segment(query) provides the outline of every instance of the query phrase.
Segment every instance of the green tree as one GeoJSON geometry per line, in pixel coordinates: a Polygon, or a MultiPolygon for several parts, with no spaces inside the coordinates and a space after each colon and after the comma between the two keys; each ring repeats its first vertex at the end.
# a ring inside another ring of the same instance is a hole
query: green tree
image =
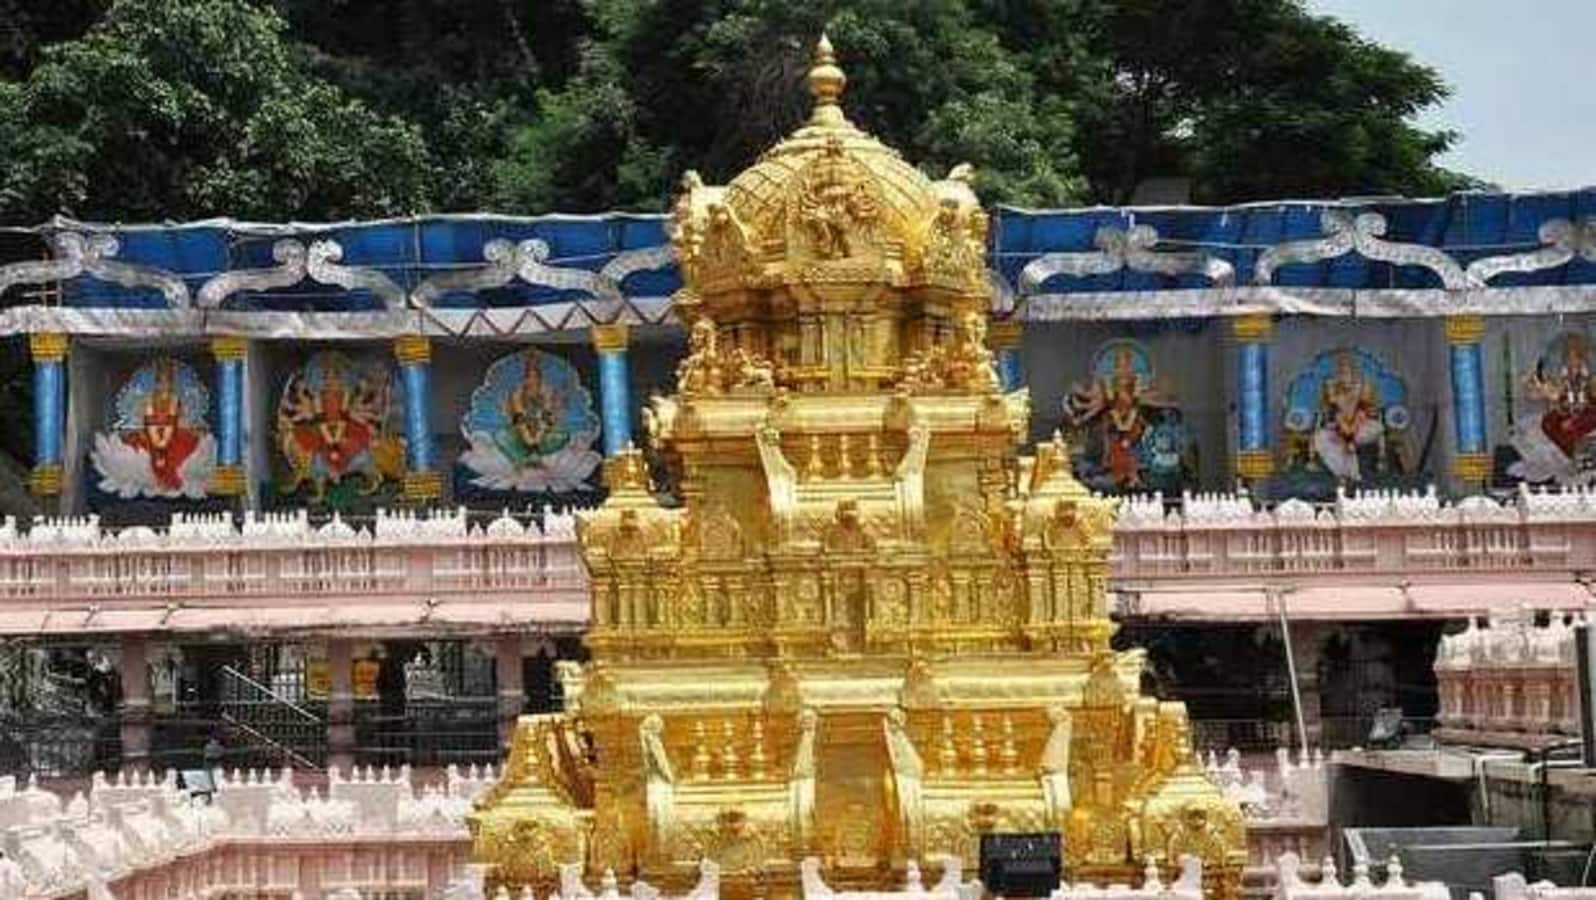
{"type": "Polygon", "coordinates": [[[382,115],[309,71],[307,60],[287,36],[285,22],[273,9],[242,0],[119,0],[80,38],[46,48],[24,81],[0,82],[0,156],[8,161],[0,177],[0,217],[31,222],[60,211],[88,218],[157,220],[222,215],[272,218],[370,216],[420,211],[430,207],[431,165],[420,131],[401,119],[382,115]]]}
{"type": "Polygon", "coordinates": [[[296,36],[309,48],[315,72],[364,100],[376,111],[404,118],[421,129],[435,166],[434,210],[467,211],[493,206],[495,165],[511,156],[511,136],[518,125],[545,114],[538,101],[538,90],[561,87],[578,70],[581,44],[589,26],[582,0],[340,0],[276,0],[296,36]]]}
{"type": "Polygon", "coordinates": [[[801,83],[816,35],[828,28],[851,79],[846,102],[853,119],[938,176],[955,162],[974,161],[985,200],[1037,206],[1130,201],[1137,186],[1153,176],[1185,177],[1203,202],[1375,193],[1429,194],[1470,183],[1434,163],[1455,136],[1416,127],[1413,116],[1446,95],[1436,72],[1290,0],[830,0],[339,0],[66,0],[49,8],[0,0],[0,9],[30,7],[1,46],[0,140],[9,165],[0,180],[0,214],[33,220],[64,209],[81,215],[163,218],[213,214],[344,217],[418,210],[492,210],[528,213],[663,208],[686,168],[724,181],[801,121],[808,104],[801,83]]]}
{"type": "Polygon", "coordinates": [[[826,27],[842,54],[850,80],[845,103],[855,121],[939,176],[958,161],[975,160],[983,173],[982,188],[990,198],[1023,203],[1068,203],[1080,187],[1072,151],[1073,126],[1065,99],[1040,95],[1023,60],[1008,51],[966,0],[932,0],[909,4],[888,0],[836,0],[800,5],[774,0],[665,0],[647,5],[618,0],[594,0],[592,38],[577,74],[562,88],[540,94],[539,113],[517,131],[512,157],[499,167],[499,203],[512,208],[531,208],[567,197],[578,211],[610,206],[661,208],[682,172],[692,167],[714,182],[729,178],[802,121],[809,103],[802,87],[816,36],[826,27]],[[583,177],[570,178],[569,169],[580,166],[583,177]]]}
{"type": "Polygon", "coordinates": [[[1401,53],[1367,41],[1342,22],[1309,14],[1297,0],[1185,0],[1177,5],[1156,0],[987,0],[986,9],[998,20],[1008,46],[1026,58],[1044,89],[1072,98],[1078,127],[1076,149],[1095,202],[1126,203],[1143,179],[1156,176],[1189,177],[1196,201],[1218,203],[1287,197],[1305,198],[1377,193],[1428,195],[1470,183],[1433,162],[1456,140],[1452,132],[1423,130],[1412,123],[1415,114],[1445,98],[1448,90],[1435,71],[1401,53]],[[1087,52],[1061,56],[1052,49],[1066,42],[1087,52]]]}
{"type": "Polygon", "coordinates": [[[1446,96],[1438,74],[1401,53],[1371,43],[1337,21],[1308,14],[1295,0],[1019,0],[831,0],[802,5],[769,0],[593,0],[583,63],[561,88],[544,87],[498,167],[497,205],[514,209],[661,207],[682,170],[693,167],[715,182],[729,177],[801,120],[807,103],[800,85],[813,41],[823,27],[829,30],[851,79],[846,103],[854,119],[936,175],[958,160],[976,162],[985,200],[1054,207],[1084,201],[1125,203],[1145,178],[1187,177],[1196,200],[1210,202],[1373,193],[1429,194],[1469,183],[1433,163],[1455,136],[1414,126],[1413,115],[1446,96]]]}

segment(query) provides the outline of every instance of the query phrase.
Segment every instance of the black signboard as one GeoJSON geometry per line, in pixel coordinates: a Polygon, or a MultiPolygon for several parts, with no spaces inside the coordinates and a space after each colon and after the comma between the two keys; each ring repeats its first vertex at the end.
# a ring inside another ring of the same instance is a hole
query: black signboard
{"type": "Polygon", "coordinates": [[[989,895],[1008,897],[1048,897],[1060,885],[1062,873],[1062,840],[1057,832],[1032,833],[983,834],[980,846],[980,878],[989,895]]]}

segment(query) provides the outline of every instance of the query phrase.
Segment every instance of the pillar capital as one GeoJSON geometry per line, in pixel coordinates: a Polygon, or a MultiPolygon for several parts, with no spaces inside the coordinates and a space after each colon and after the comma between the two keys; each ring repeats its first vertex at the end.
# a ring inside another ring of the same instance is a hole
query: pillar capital
{"type": "Polygon", "coordinates": [[[431,359],[431,349],[430,338],[423,335],[402,335],[394,339],[394,352],[396,360],[401,366],[422,365],[430,363],[431,359]]]}
{"type": "Polygon", "coordinates": [[[1453,458],[1452,467],[1453,475],[1461,481],[1472,484],[1478,484],[1485,481],[1490,477],[1492,470],[1492,456],[1487,453],[1466,452],[1456,454],[1453,458]]]}
{"type": "Polygon", "coordinates": [[[1454,345],[1478,343],[1484,335],[1485,325],[1483,316],[1475,314],[1449,316],[1444,321],[1444,332],[1448,343],[1454,345]]]}
{"type": "Polygon", "coordinates": [[[1273,325],[1272,317],[1266,313],[1254,313],[1234,317],[1230,319],[1230,326],[1234,337],[1239,341],[1252,342],[1265,342],[1272,339],[1273,325]]]}
{"type": "Polygon", "coordinates": [[[51,462],[37,464],[29,474],[29,488],[35,495],[44,496],[53,496],[60,493],[63,480],[63,469],[62,464],[51,462]]]}
{"type": "Polygon", "coordinates": [[[210,490],[212,494],[223,496],[237,496],[244,493],[245,479],[242,466],[235,464],[218,464],[212,471],[210,490]]]}
{"type": "Polygon", "coordinates": [[[59,363],[64,359],[68,351],[69,343],[69,336],[61,332],[34,332],[29,334],[30,353],[34,362],[59,363]]]}
{"type": "Polygon", "coordinates": [[[434,500],[441,496],[442,478],[439,472],[431,470],[415,470],[405,472],[402,491],[404,499],[414,502],[421,502],[434,500]]]}
{"type": "Polygon", "coordinates": [[[610,323],[591,327],[591,334],[593,345],[600,353],[625,351],[628,347],[630,334],[630,325],[620,322],[610,323]]]}
{"type": "Polygon", "coordinates": [[[1272,451],[1266,449],[1262,450],[1242,450],[1237,453],[1235,459],[1235,471],[1240,477],[1250,480],[1267,478],[1273,474],[1274,468],[1274,461],[1272,451]]]}
{"type": "Polygon", "coordinates": [[[213,338],[211,344],[211,352],[217,362],[236,362],[241,361],[247,356],[248,342],[244,337],[228,335],[213,338]]]}

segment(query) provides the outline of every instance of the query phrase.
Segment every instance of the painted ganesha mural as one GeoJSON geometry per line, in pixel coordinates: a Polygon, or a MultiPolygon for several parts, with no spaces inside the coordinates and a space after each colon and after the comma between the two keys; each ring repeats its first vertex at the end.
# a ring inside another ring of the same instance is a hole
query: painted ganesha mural
{"type": "Polygon", "coordinates": [[[575,368],[560,357],[530,348],[495,360],[472,395],[461,429],[468,446],[458,460],[468,483],[482,490],[512,492],[567,492],[591,489],[590,479],[603,458],[593,447],[601,427],[588,390],[584,387],[575,368]]]}
{"type": "Polygon", "coordinates": [[[286,477],[279,479],[278,490],[286,495],[308,490],[313,501],[342,505],[355,496],[374,494],[403,476],[404,439],[397,425],[402,386],[393,379],[390,367],[377,360],[353,360],[336,351],[316,354],[286,380],[277,408],[276,433],[279,451],[287,465],[286,477]]]}
{"type": "Polygon", "coordinates": [[[115,393],[109,413],[106,430],[96,434],[90,456],[100,490],[123,499],[146,498],[202,498],[207,495],[216,457],[216,443],[208,423],[210,394],[191,366],[170,357],[161,357],[138,367],[115,393]]]}

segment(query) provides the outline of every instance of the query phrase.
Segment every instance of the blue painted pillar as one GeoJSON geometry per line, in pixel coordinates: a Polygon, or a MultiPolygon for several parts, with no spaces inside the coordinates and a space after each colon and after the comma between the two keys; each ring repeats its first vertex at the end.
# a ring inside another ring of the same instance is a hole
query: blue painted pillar
{"type": "Polygon", "coordinates": [[[1010,393],[1025,386],[1025,379],[1021,346],[1023,323],[1019,319],[1010,318],[993,321],[988,328],[988,344],[997,357],[998,370],[1003,390],[1010,393]]]}
{"type": "Polygon", "coordinates": [[[244,375],[243,367],[248,345],[243,337],[225,336],[213,339],[211,347],[216,366],[216,465],[212,476],[211,491],[217,495],[234,496],[242,494],[245,488],[243,465],[244,375]]]}
{"type": "Polygon", "coordinates": [[[35,464],[30,476],[30,486],[33,492],[41,496],[55,496],[61,492],[63,473],[63,451],[65,416],[65,379],[64,364],[69,346],[68,335],[56,332],[40,332],[29,335],[30,354],[33,360],[35,464]]]}
{"type": "Polygon", "coordinates": [[[1269,413],[1269,344],[1272,339],[1272,320],[1268,314],[1251,314],[1231,319],[1232,332],[1237,344],[1237,449],[1234,469],[1239,477],[1250,480],[1266,479],[1273,473],[1274,463],[1270,442],[1269,413]]]}
{"type": "Polygon", "coordinates": [[[1444,323],[1444,333],[1449,344],[1455,445],[1453,459],[1453,473],[1460,483],[1478,486],[1490,476],[1491,459],[1487,443],[1482,341],[1484,333],[1484,318],[1476,314],[1448,317],[1444,323]]]}
{"type": "Polygon", "coordinates": [[[592,338],[598,357],[603,443],[605,457],[614,457],[632,445],[630,386],[630,379],[628,359],[629,326],[622,323],[593,326],[592,338]]]}
{"type": "Polygon", "coordinates": [[[395,339],[394,350],[403,384],[406,473],[404,477],[403,494],[406,500],[421,502],[437,499],[441,493],[441,475],[435,470],[433,437],[430,427],[430,373],[431,351],[429,338],[419,335],[405,335],[395,339]]]}

